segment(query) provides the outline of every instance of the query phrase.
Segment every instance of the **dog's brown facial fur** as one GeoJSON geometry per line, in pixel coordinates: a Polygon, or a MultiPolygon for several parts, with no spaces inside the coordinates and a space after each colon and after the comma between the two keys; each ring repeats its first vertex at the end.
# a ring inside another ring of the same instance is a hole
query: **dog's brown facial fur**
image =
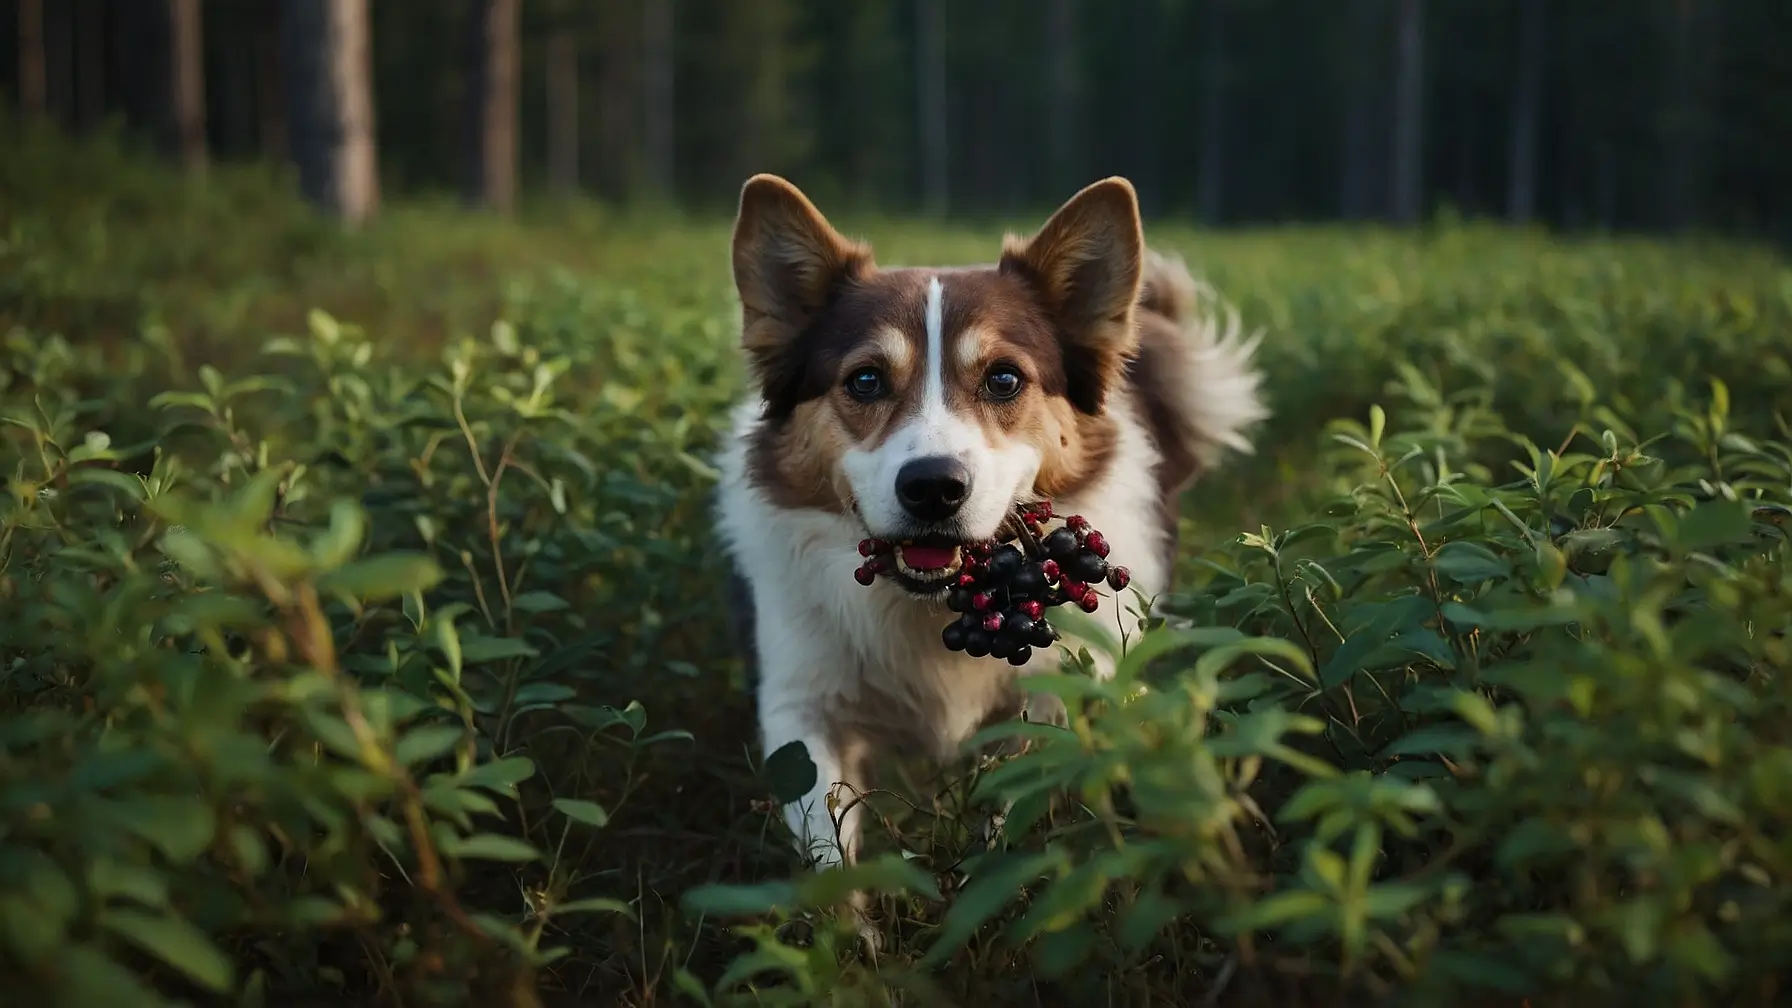
{"type": "Polygon", "coordinates": [[[1031,240],[1008,236],[998,265],[978,268],[879,270],[868,246],[842,237],[798,190],[773,176],[755,176],[743,190],[733,245],[734,272],[743,307],[742,346],[768,411],[748,460],[751,479],[780,506],[845,513],[854,509],[854,493],[841,463],[848,452],[874,450],[923,409],[929,362],[928,308],[931,284],[939,283],[939,390],[946,410],[977,427],[994,450],[1030,447],[1040,461],[1032,492],[1047,497],[1070,495],[1104,471],[1116,439],[1115,421],[1104,408],[1139,346],[1134,304],[1139,300],[1143,245],[1135,194],[1118,178],[1094,184],[1070,199],[1031,240]],[[869,367],[880,375],[881,394],[867,400],[848,391],[849,378],[869,367]],[[1020,391],[1008,399],[991,392],[990,376],[1003,368],[1020,374],[1020,391]]]}

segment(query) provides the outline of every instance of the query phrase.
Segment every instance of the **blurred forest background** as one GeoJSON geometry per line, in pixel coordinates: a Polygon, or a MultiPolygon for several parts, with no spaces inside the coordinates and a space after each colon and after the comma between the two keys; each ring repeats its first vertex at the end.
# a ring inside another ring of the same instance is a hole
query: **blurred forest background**
{"type": "Polygon", "coordinates": [[[114,119],[198,172],[215,159],[290,159],[312,199],[355,220],[377,211],[381,194],[455,190],[477,205],[508,211],[521,191],[577,190],[612,202],[726,211],[747,174],[782,172],[831,207],[960,216],[1029,213],[1108,173],[1132,177],[1150,215],[1223,225],[1332,220],[1414,222],[1442,212],[1608,230],[1704,230],[1785,240],[1792,235],[1792,163],[1781,149],[1792,136],[1792,2],[1775,0],[852,0],[2,0],[0,68],[21,111],[85,132],[114,119]]]}

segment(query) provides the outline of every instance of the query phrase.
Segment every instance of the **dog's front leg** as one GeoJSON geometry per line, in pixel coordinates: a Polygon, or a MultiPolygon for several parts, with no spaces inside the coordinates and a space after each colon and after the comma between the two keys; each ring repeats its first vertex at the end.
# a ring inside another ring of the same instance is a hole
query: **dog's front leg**
{"type": "MultiPolygon", "coordinates": [[[[762,610],[757,625],[762,674],[759,695],[759,716],[764,752],[767,756],[792,742],[801,742],[815,768],[815,781],[806,794],[784,805],[783,812],[801,857],[819,871],[854,863],[859,853],[867,746],[859,735],[830,716],[829,701],[845,684],[842,677],[855,674],[854,659],[843,650],[831,648],[813,632],[811,623],[762,610]]],[[[867,918],[868,901],[862,892],[853,892],[848,901],[861,937],[874,952],[881,942],[867,918]]]]}

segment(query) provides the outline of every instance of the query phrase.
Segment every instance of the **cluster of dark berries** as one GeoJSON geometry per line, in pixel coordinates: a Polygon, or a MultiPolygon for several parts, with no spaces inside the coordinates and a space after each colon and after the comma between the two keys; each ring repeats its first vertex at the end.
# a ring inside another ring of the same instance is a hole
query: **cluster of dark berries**
{"type": "MultiPolygon", "coordinates": [[[[942,630],[942,644],[975,657],[994,656],[1019,667],[1029,661],[1033,649],[1049,647],[1060,637],[1045,615],[1046,609],[1069,603],[1093,614],[1101,601],[1094,586],[1104,582],[1117,593],[1131,582],[1127,567],[1108,564],[1109,544],[1080,514],[1067,517],[1059,527],[1046,534],[1044,525],[1054,517],[1050,501],[1018,507],[993,540],[963,546],[963,567],[947,599],[948,607],[960,616],[942,630]]],[[[855,581],[868,586],[893,567],[894,544],[868,538],[858,545],[865,562],[854,572],[855,581]]]]}

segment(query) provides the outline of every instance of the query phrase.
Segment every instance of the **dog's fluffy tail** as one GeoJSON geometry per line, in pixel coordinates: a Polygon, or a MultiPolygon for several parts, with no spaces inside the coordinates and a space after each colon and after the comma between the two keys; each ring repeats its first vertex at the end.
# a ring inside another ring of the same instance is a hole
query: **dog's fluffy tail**
{"type": "Polygon", "coordinates": [[[1244,335],[1238,313],[1209,285],[1195,279],[1181,256],[1147,250],[1140,296],[1142,343],[1134,379],[1147,388],[1156,407],[1153,423],[1167,455],[1183,458],[1181,482],[1217,465],[1227,448],[1249,455],[1254,449],[1247,430],[1271,414],[1259,395],[1261,378],[1254,356],[1262,334],[1244,335]]]}

